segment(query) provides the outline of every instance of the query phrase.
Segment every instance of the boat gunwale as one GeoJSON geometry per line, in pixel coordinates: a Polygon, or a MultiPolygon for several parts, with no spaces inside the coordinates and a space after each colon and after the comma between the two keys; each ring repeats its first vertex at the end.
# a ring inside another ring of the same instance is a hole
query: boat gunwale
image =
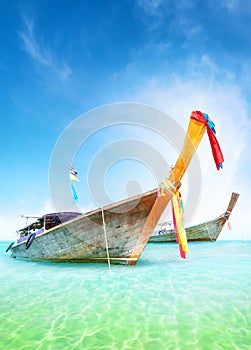
{"type": "MultiPolygon", "coordinates": [[[[63,222],[58,225],[47,230],[45,230],[40,234],[35,236],[34,239],[35,240],[48,234],[54,231],[58,230],[67,225],[73,223],[77,221],[102,212],[102,209],[104,212],[109,210],[134,201],[155,193],[156,191],[156,197],[158,189],[154,189],[134,196],[126,199],[123,199],[119,201],[93,210],[86,213],[79,213],[80,215],[68,221],[63,222]]],[[[25,240],[21,242],[17,242],[11,247],[14,248],[23,244],[26,244],[27,240],[30,236],[31,235],[28,235],[26,240],[25,240]]],[[[51,213],[48,213],[38,218],[42,218],[45,217],[51,213]]],[[[52,214],[56,215],[65,212],[56,212],[52,214]]],[[[28,228],[29,225],[24,226],[28,228]]],[[[18,229],[17,232],[19,231],[18,229]]]]}

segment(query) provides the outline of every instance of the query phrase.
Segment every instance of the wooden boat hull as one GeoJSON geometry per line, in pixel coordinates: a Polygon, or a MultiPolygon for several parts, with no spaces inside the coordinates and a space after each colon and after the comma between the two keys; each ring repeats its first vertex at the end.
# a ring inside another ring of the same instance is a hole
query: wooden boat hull
{"type": "Polygon", "coordinates": [[[157,190],[153,190],[142,195],[136,196],[109,206],[96,210],[55,227],[34,238],[33,242],[27,250],[25,241],[10,247],[13,257],[36,260],[70,261],[93,262],[107,262],[109,258],[111,263],[127,264],[131,259],[132,252],[138,240],[146,220],[157,197],[157,190]],[[105,238],[105,232],[107,239],[107,245],[105,238]]]}
{"type": "MultiPolygon", "coordinates": [[[[20,242],[8,248],[12,251],[12,256],[29,259],[46,260],[55,260],[59,261],[66,260],[77,261],[123,263],[130,265],[135,265],[140,257],[154,229],[166,207],[170,199],[169,195],[161,198],[157,197],[158,190],[156,189],[147,193],[116,203],[113,205],[88,213],[73,220],[55,227],[36,236],[28,248],[26,242],[20,242]]],[[[182,178],[204,134],[207,127],[205,121],[196,120],[193,116],[200,112],[192,112],[186,135],[182,149],[170,176],[168,180],[172,183],[180,182],[182,178]]]]}
{"type": "MultiPolygon", "coordinates": [[[[197,225],[186,228],[187,241],[216,241],[220,234],[226,222],[229,218],[234,207],[240,195],[236,193],[232,193],[230,201],[227,209],[225,213],[221,215],[217,218],[197,225]]],[[[149,242],[153,243],[168,242],[176,242],[175,231],[172,229],[168,230],[161,230],[155,234],[150,237],[149,242]]]]}

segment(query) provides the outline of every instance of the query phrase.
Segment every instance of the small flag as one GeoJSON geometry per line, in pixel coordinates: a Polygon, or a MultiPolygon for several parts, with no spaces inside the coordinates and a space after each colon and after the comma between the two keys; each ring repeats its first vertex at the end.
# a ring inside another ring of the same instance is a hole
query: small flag
{"type": "Polygon", "coordinates": [[[71,181],[75,181],[80,182],[77,176],[78,172],[73,167],[69,166],[69,173],[70,179],[71,181]]]}
{"type": "Polygon", "coordinates": [[[72,183],[71,184],[71,188],[72,192],[73,200],[74,203],[78,202],[78,196],[74,187],[72,183]]]}
{"type": "Polygon", "coordinates": [[[76,192],[75,188],[72,183],[72,181],[80,182],[77,176],[78,172],[71,166],[69,166],[69,170],[70,182],[71,188],[73,199],[73,201],[74,205],[77,201],[78,203],[78,196],[76,192]]]}

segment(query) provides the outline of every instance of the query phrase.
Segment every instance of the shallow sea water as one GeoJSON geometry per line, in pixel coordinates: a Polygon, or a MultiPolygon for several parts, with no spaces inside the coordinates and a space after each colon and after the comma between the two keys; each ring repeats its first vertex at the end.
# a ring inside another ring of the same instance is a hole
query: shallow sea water
{"type": "Polygon", "coordinates": [[[0,242],[0,349],[9,350],[62,350],[103,349],[120,350],[124,349],[147,350],[216,350],[251,349],[251,241],[219,241],[215,243],[189,243],[189,254],[186,260],[180,259],[177,244],[148,244],[141,258],[136,266],[128,267],[111,265],[111,273],[106,264],[59,263],[44,262],[35,262],[12,259],[4,252],[10,242],[0,242]]]}

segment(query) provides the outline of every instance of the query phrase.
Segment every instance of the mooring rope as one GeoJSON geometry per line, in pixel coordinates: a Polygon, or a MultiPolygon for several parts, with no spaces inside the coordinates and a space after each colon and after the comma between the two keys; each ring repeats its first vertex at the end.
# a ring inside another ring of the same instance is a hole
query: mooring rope
{"type": "Polygon", "coordinates": [[[104,217],[104,213],[103,208],[101,208],[102,214],[103,227],[104,231],[105,241],[106,246],[106,250],[108,262],[109,271],[111,272],[110,258],[109,253],[108,244],[107,237],[106,226],[104,217]]]}
{"type": "Polygon", "coordinates": [[[206,222],[205,223],[206,227],[209,237],[213,243],[214,239],[212,239],[208,226],[206,222]]]}

